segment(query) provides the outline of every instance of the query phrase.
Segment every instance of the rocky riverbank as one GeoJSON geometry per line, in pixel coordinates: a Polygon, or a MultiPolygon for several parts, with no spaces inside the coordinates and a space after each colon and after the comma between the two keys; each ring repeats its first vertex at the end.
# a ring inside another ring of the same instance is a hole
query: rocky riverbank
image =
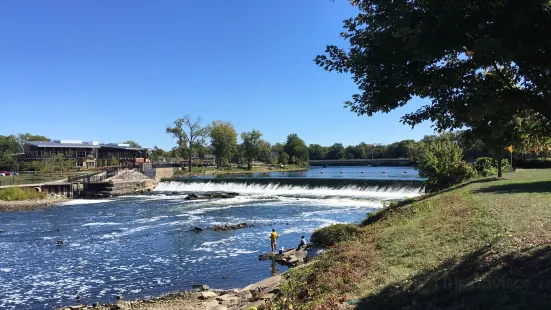
{"type": "Polygon", "coordinates": [[[57,310],[84,309],[91,308],[101,310],[164,310],[168,309],[189,310],[245,310],[258,308],[265,304],[272,301],[278,296],[282,282],[284,281],[285,274],[268,278],[256,283],[250,285],[242,289],[222,290],[209,290],[208,286],[204,285],[197,286],[198,288],[192,291],[170,294],[165,296],[133,301],[128,301],[120,300],[112,304],[94,305],[94,306],[83,304],[67,307],[58,308],[57,310]]]}
{"type": "Polygon", "coordinates": [[[52,206],[69,200],[70,199],[63,196],[47,196],[46,198],[42,199],[29,200],[15,201],[4,201],[0,200],[0,212],[14,211],[29,210],[35,210],[52,206]]]}
{"type": "MultiPolygon", "coordinates": [[[[272,302],[280,295],[280,287],[285,280],[287,273],[271,277],[250,285],[242,289],[220,290],[210,290],[208,285],[194,285],[193,290],[189,291],[170,294],[164,296],[132,301],[126,301],[121,298],[117,302],[109,304],[97,305],[78,304],[74,306],[57,308],[57,310],[86,309],[111,310],[163,310],[167,309],[190,310],[237,310],[264,309],[263,306],[272,302]]],[[[268,253],[259,256],[259,260],[272,260],[280,264],[298,268],[305,266],[307,254],[306,250],[300,250],[290,249],[282,254],[268,253]]]]}

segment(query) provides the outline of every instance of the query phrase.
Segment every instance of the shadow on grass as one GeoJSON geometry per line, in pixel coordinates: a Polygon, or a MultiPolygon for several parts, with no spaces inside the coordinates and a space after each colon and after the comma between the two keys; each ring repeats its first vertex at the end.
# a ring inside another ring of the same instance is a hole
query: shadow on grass
{"type": "Polygon", "coordinates": [[[510,184],[506,184],[490,186],[486,188],[482,188],[475,191],[475,193],[538,193],[551,192],[551,181],[537,181],[539,182],[522,183],[510,184]]]}
{"type": "Polygon", "coordinates": [[[471,184],[486,183],[501,180],[500,178],[494,177],[488,177],[490,178],[477,179],[437,192],[424,195],[420,197],[405,199],[395,202],[388,207],[380,210],[376,212],[369,213],[367,218],[361,222],[360,226],[363,227],[370,225],[384,218],[390,214],[390,213],[400,211],[400,209],[411,204],[416,202],[420,202],[430,198],[444,193],[463,188],[471,184]]]}
{"type": "Polygon", "coordinates": [[[455,190],[460,189],[472,184],[486,183],[491,182],[502,180],[504,180],[497,177],[488,177],[486,178],[478,179],[466,182],[459,185],[448,188],[435,193],[432,193],[424,197],[427,198],[455,190]]]}
{"type": "Polygon", "coordinates": [[[444,264],[437,269],[427,271],[417,276],[405,286],[401,283],[387,286],[379,294],[362,299],[356,309],[491,309],[551,309],[551,246],[538,247],[491,260],[487,260],[489,256],[485,248],[472,253],[459,263],[450,261],[444,264]]]}

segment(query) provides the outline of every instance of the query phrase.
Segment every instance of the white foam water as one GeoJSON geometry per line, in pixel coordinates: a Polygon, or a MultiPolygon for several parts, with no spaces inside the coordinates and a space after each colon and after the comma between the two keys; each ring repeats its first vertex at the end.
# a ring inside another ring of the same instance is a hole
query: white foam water
{"type": "Polygon", "coordinates": [[[262,184],[249,184],[233,182],[224,182],[220,183],[212,182],[182,182],[173,181],[169,182],[164,182],[158,185],[154,192],[237,192],[241,194],[251,195],[272,196],[283,196],[322,197],[350,197],[365,198],[388,199],[397,199],[401,198],[414,197],[420,194],[420,188],[411,189],[373,186],[374,187],[362,187],[354,185],[350,185],[339,188],[335,188],[320,186],[315,187],[295,185],[282,185],[278,183],[262,184]]]}
{"type": "Polygon", "coordinates": [[[109,202],[113,200],[107,199],[93,199],[95,200],[87,199],[74,199],[72,200],[60,203],[60,205],[65,205],[63,206],[72,205],[76,205],[95,204],[99,204],[109,202]]]}

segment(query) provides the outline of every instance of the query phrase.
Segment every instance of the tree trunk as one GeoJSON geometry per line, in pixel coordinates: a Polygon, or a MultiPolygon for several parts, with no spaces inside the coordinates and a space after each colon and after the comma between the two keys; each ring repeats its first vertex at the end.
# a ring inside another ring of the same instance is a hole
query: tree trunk
{"type": "Polygon", "coordinates": [[[498,154],[498,177],[501,178],[502,176],[502,152],[501,150],[498,154]]]}
{"type": "Polygon", "coordinates": [[[192,170],[192,155],[191,148],[190,146],[188,153],[188,172],[191,172],[192,170]]]}

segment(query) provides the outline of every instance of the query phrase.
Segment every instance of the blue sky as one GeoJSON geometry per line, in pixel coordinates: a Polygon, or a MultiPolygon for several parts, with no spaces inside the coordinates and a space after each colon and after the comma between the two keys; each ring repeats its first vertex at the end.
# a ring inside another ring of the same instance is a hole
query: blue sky
{"type": "Polygon", "coordinates": [[[117,142],[132,139],[147,147],[157,146],[168,149],[176,143],[164,130],[178,117],[187,114],[203,117],[205,124],[217,120],[231,121],[239,132],[257,129],[272,143],[284,141],[288,134],[296,133],[308,143],[327,145],[340,142],[346,145],[360,143],[388,143],[405,139],[418,139],[433,132],[428,122],[413,129],[398,122],[402,115],[419,107],[423,102],[415,100],[402,109],[372,117],[358,116],[342,106],[357,89],[349,76],[326,72],[313,63],[314,56],[323,52],[327,44],[347,44],[338,35],[342,30],[342,20],[355,15],[357,9],[344,0],[288,0],[272,1],[244,0],[234,1],[168,0],[159,2],[135,0],[93,1],[54,0],[50,1],[19,0],[3,2],[0,12],[0,109],[2,116],[0,134],[28,132],[58,139],[75,139],[117,142]]]}

